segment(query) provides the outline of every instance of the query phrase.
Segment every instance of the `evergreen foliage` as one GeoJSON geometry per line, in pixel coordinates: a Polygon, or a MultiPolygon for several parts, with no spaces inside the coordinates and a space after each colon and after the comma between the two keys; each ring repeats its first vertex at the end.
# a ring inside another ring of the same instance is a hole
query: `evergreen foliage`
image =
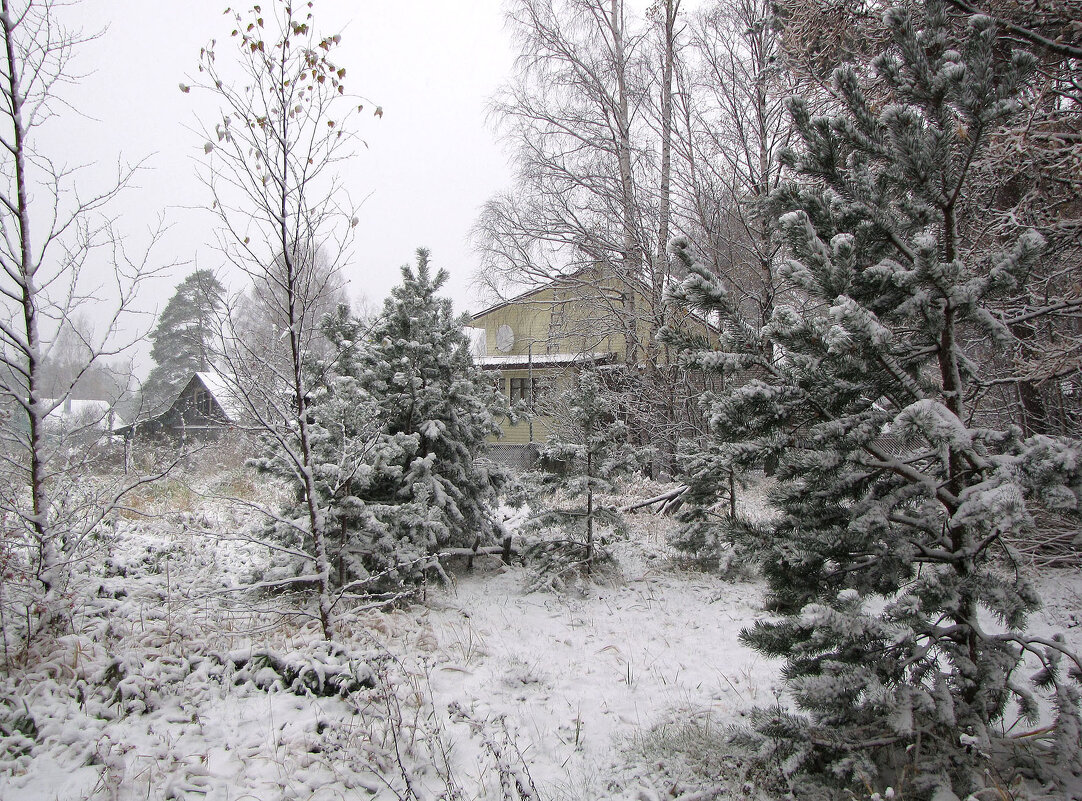
{"type": "MultiPolygon", "coordinates": [[[[374,584],[366,560],[372,538],[384,530],[366,503],[365,495],[389,448],[395,459],[400,453],[379,437],[379,412],[376,402],[362,387],[350,368],[358,350],[364,346],[362,329],[345,304],[324,319],[323,333],[335,349],[326,360],[311,357],[305,361],[306,383],[316,388],[307,401],[308,431],[312,462],[312,478],[322,522],[327,560],[331,568],[330,583],[340,592],[374,590],[374,584]]],[[[303,519],[306,508],[305,485],[292,458],[275,438],[264,436],[260,456],[251,462],[259,470],[285,479],[295,485],[297,496],[293,506],[269,524],[268,537],[305,555],[314,555],[317,544],[307,526],[294,522],[303,519]]],[[[309,559],[287,559],[287,575],[300,576],[307,570],[309,559]]]]}
{"type": "Polygon", "coordinates": [[[565,535],[563,539],[542,542],[533,549],[532,557],[541,557],[541,579],[555,588],[564,585],[571,574],[580,571],[588,574],[596,561],[605,556],[598,549],[598,527],[621,528],[621,517],[615,507],[600,500],[597,494],[614,492],[612,480],[631,466],[627,442],[628,427],[621,417],[615,393],[609,391],[597,370],[585,369],[577,377],[575,384],[564,392],[545,400],[546,412],[554,418],[554,428],[540,454],[540,463],[548,469],[544,482],[555,498],[571,497],[571,504],[555,504],[534,514],[528,522],[528,528],[540,530],[557,529],[565,535]]]}
{"type": "Polygon", "coordinates": [[[727,290],[723,279],[691,260],[688,241],[679,236],[669,243],[670,254],[687,268],[687,277],[668,291],[667,301],[685,308],[696,309],[709,318],[721,320],[724,331],[717,350],[703,335],[670,325],[661,330],[659,338],[679,354],[683,367],[706,377],[706,389],[698,400],[713,435],[684,441],[680,458],[681,479],[687,487],[679,513],[680,528],[670,537],[670,544],[705,564],[715,566],[725,575],[734,564],[754,563],[762,556],[760,532],[753,532],[747,523],[741,523],[743,536],[734,538],[735,492],[743,465],[776,465],[776,454],[758,450],[763,443],[756,443],[751,451],[741,440],[766,422],[760,418],[725,418],[726,434],[719,434],[717,412],[728,405],[727,389],[732,387],[735,376],[752,376],[759,360],[771,361],[772,346],[757,327],[749,323],[727,290]]]}
{"type": "Polygon", "coordinates": [[[724,315],[727,333],[720,351],[690,355],[688,363],[746,377],[744,383],[708,401],[715,445],[695,466],[700,488],[724,492],[730,469],[747,469],[777,459],[779,521],[765,530],[699,519],[700,530],[758,545],[769,586],[769,606],[779,616],[744,632],[743,640],[766,655],[786,658],[784,676],[797,712],[780,707],[756,712],[753,740],[788,776],[796,797],[841,797],[842,790],[903,789],[907,798],[963,798],[1025,767],[1047,780],[1082,768],[1078,687],[1082,666],[1060,641],[1027,635],[1026,619],[1040,604],[1009,543],[1031,536],[1041,506],[1077,517],[1082,489],[1082,445],[1077,441],[982,425],[972,347],[990,342],[1002,348],[1012,345],[1012,332],[995,310],[995,298],[1015,287],[1043,251],[1040,236],[1022,231],[997,254],[974,249],[956,220],[989,134],[1018,111],[1034,61],[1026,53],[1005,52],[989,19],[973,17],[962,41],[952,41],[942,6],[930,1],[921,15],[890,9],[885,18],[894,42],[866,75],[844,66],[833,75],[839,113],[815,118],[800,99],[791,104],[801,147],[788,158],[798,177],[772,198],[791,257],[781,270],[784,294],[761,332],[743,328],[722,285],[676,241],[673,249],[690,273],[672,299],[724,315]],[[891,102],[875,107],[866,102],[862,87],[872,80],[891,102]],[[1042,696],[1055,717],[1049,729],[1037,727],[1042,696]]]}
{"type": "Polygon", "coordinates": [[[212,340],[215,329],[214,321],[224,306],[224,288],[210,270],[197,270],[187,276],[178,286],[159,317],[154,331],[150,334],[151,356],[155,363],[143,387],[144,408],[153,410],[174,399],[195,371],[206,371],[211,366],[212,340]]]}
{"type": "MultiPolygon", "coordinates": [[[[341,347],[340,378],[330,394],[347,411],[355,395],[371,399],[377,421],[376,436],[370,447],[355,495],[363,498],[365,515],[373,515],[357,548],[368,568],[402,579],[418,576],[428,566],[439,568],[429,557],[447,547],[471,547],[478,536],[487,545],[497,540],[498,524],[493,517],[498,491],[507,478],[503,470],[483,458],[488,434],[498,434],[497,416],[504,412],[501,397],[474,364],[462,320],[454,316],[450,300],[437,294],[447,279],[444,269],[432,274],[427,250],[419,249],[416,270],[403,266],[403,282],[392,291],[369,334],[370,343],[358,343],[358,333],[331,329],[328,336],[341,347]]],[[[315,413],[320,426],[328,427],[320,406],[315,413]]],[[[357,504],[351,501],[342,513],[356,514],[357,504]]]]}

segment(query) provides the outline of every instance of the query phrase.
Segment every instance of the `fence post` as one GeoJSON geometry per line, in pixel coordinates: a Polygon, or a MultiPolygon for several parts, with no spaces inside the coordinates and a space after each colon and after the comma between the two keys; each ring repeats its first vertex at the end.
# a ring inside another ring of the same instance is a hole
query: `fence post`
{"type": "Polygon", "coordinates": [[[472,547],[472,552],[467,559],[467,572],[472,572],[474,564],[474,560],[481,542],[481,537],[477,536],[472,547]]]}

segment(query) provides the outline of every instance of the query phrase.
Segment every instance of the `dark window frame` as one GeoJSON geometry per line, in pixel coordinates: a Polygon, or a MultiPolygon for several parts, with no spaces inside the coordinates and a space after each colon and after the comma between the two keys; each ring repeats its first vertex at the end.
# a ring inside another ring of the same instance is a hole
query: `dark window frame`
{"type": "Polygon", "coordinates": [[[538,401],[542,400],[549,388],[548,384],[541,378],[535,376],[531,379],[527,377],[510,377],[508,385],[508,400],[513,404],[521,400],[527,404],[527,409],[531,412],[535,410],[538,401]]]}
{"type": "Polygon", "coordinates": [[[205,417],[210,417],[213,409],[212,396],[206,389],[197,389],[194,394],[193,398],[195,411],[199,414],[205,417]]]}

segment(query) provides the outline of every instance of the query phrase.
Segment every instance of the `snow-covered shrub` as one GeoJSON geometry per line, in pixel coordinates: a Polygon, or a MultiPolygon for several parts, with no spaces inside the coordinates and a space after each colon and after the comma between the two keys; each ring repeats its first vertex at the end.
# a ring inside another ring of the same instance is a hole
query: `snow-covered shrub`
{"type": "Polygon", "coordinates": [[[145,713],[157,707],[160,702],[155,683],[142,671],[145,666],[143,660],[130,656],[114,659],[89,680],[88,685],[97,689],[107,705],[115,705],[120,715],[145,713]]]}
{"type": "Polygon", "coordinates": [[[38,726],[25,699],[5,696],[0,696],[0,772],[17,770],[28,762],[30,754],[39,736],[38,726]]]}
{"type": "Polygon", "coordinates": [[[541,590],[561,592],[576,590],[585,592],[590,583],[618,576],[619,566],[612,553],[604,547],[604,541],[600,539],[595,543],[591,556],[587,559],[585,546],[580,540],[567,538],[560,530],[541,530],[541,538],[524,547],[523,559],[528,571],[526,589],[530,592],[541,590]]]}
{"type": "Polygon", "coordinates": [[[772,793],[765,790],[780,790],[770,768],[732,740],[732,726],[707,714],[691,714],[687,719],[664,722],[637,733],[626,743],[623,756],[626,763],[619,773],[621,785],[653,792],[655,788],[662,788],[656,794],[656,798],[685,795],[700,798],[724,798],[749,801],[782,796],[784,792],[772,793]]]}
{"type": "Polygon", "coordinates": [[[241,684],[247,682],[263,690],[284,690],[297,695],[325,697],[343,697],[375,686],[375,677],[366,656],[332,643],[324,642],[315,644],[306,650],[280,654],[269,650],[232,654],[224,660],[233,668],[233,684],[241,684]]]}
{"type": "MultiPolygon", "coordinates": [[[[694,442],[694,452],[683,455],[682,463],[687,490],[679,497],[679,508],[674,515],[680,526],[669,535],[668,542],[692,564],[731,580],[746,579],[758,574],[758,563],[763,555],[759,539],[753,532],[763,527],[763,510],[744,500],[762,492],[761,485],[771,483],[758,468],[737,471],[732,468],[730,443],[714,440],[705,444],[694,442]],[[737,525],[746,533],[738,537],[732,535],[737,525]]],[[[705,407],[712,406],[716,396],[709,393],[702,399],[705,407]]]]}
{"type": "Polygon", "coordinates": [[[534,585],[561,588],[589,576],[594,567],[611,567],[613,557],[600,547],[602,532],[618,533],[623,530],[622,518],[613,500],[614,480],[631,469],[633,461],[627,443],[627,427],[612,394],[605,390],[603,377],[596,370],[585,370],[578,375],[574,385],[563,392],[546,399],[546,411],[554,417],[552,433],[540,452],[540,485],[549,492],[524,527],[524,531],[541,535],[541,541],[527,547],[526,560],[536,574],[534,585]]]}

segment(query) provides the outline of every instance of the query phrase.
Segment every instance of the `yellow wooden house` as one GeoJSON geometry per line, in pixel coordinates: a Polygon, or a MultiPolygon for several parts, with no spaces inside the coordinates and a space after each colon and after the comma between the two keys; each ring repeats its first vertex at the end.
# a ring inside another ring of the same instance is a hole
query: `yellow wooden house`
{"type": "Polygon", "coordinates": [[[502,394],[525,412],[501,422],[503,446],[520,447],[546,442],[555,421],[544,414],[546,393],[563,391],[574,379],[574,374],[587,365],[607,365],[639,361],[644,350],[642,344],[652,336],[652,296],[658,296],[645,283],[629,282],[600,267],[587,268],[494,305],[470,316],[477,363],[492,376],[502,394]],[[628,332],[635,331],[638,340],[629,344],[628,332]]]}

